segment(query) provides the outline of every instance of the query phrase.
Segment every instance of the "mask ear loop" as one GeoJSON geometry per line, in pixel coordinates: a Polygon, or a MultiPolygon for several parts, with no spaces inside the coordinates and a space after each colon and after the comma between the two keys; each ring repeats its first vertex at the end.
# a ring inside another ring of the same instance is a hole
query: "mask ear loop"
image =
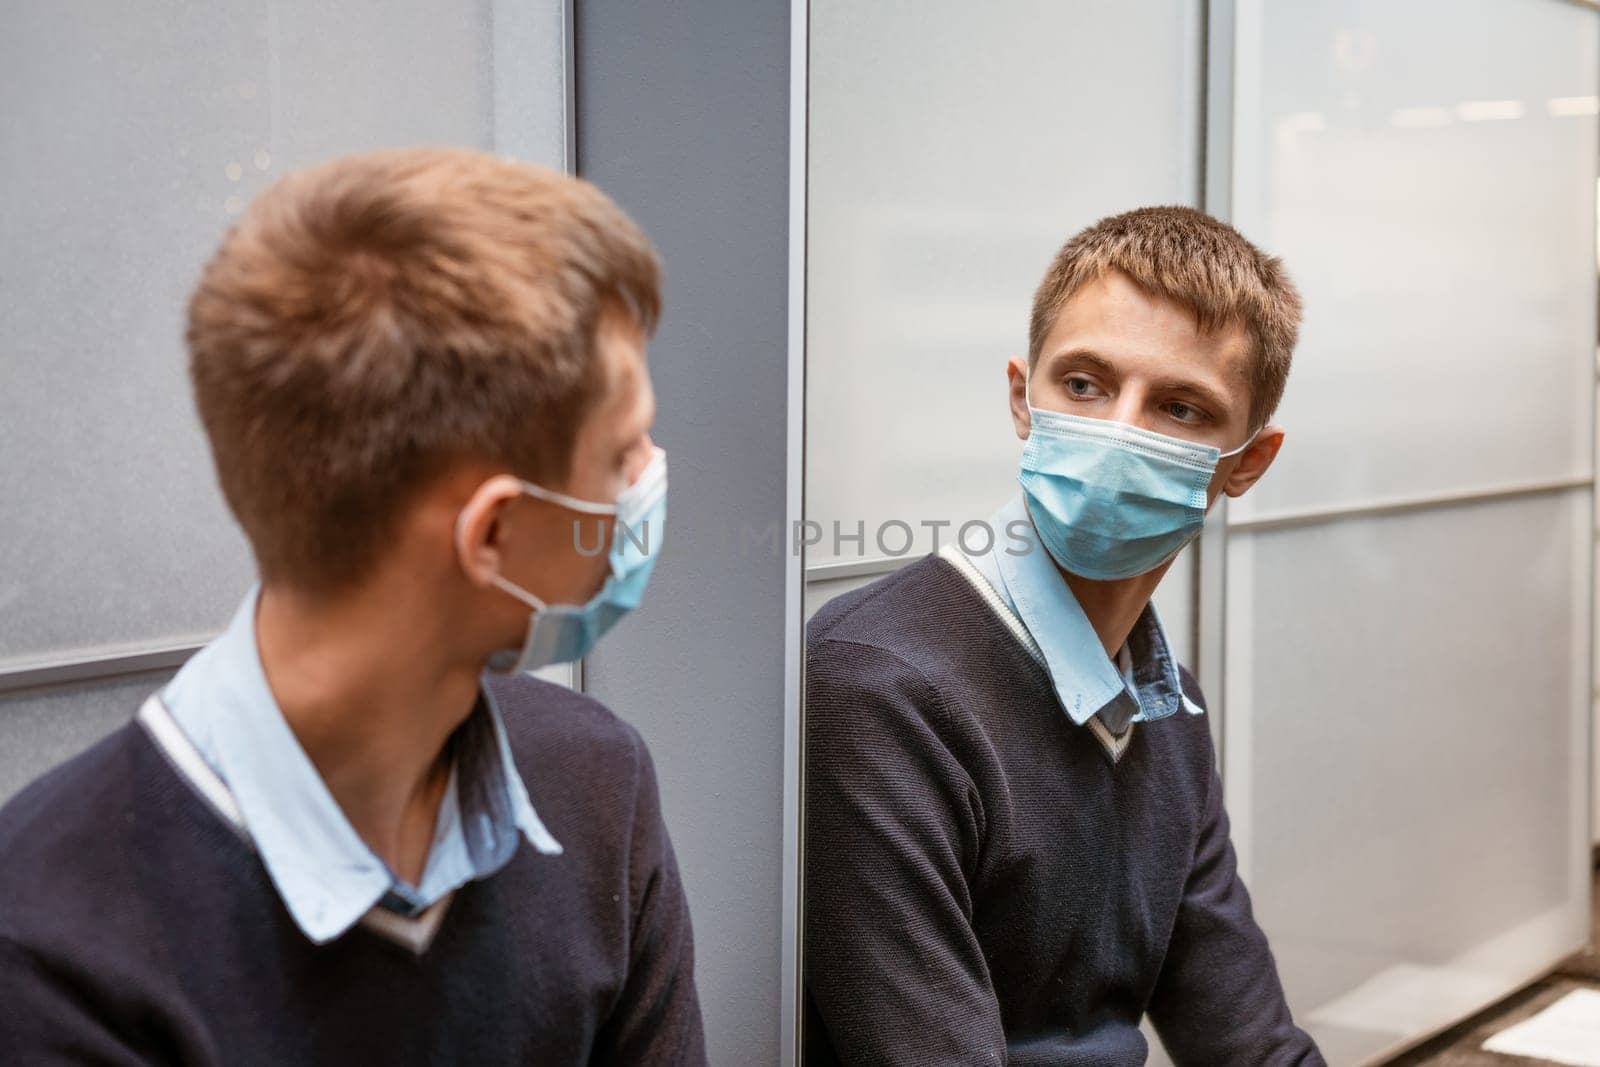
{"type": "Polygon", "coordinates": [[[1236,448],[1230,451],[1220,453],[1218,459],[1219,461],[1223,459],[1230,458],[1239,454],[1246,450],[1254,444],[1265,426],[1262,426],[1248,437],[1245,442],[1236,448]]]}
{"type": "Polygon", "coordinates": [[[1029,413],[1029,437],[1031,440],[1033,433],[1033,424],[1036,411],[1031,402],[1031,381],[1032,367],[1029,367],[1024,379],[1025,390],[1024,394],[1025,404],[1029,413]]]}
{"type": "MultiPolygon", "coordinates": [[[[537,612],[545,611],[548,606],[542,599],[512,582],[497,572],[490,577],[491,583],[537,612]]],[[[466,508],[458,513],[455,523],[454,542],[459,555],[465,556],[465,538],[466,508]]],[[[552,497],[563,496],[519,480],[519,485],[524,491],[537,490],[529,495],[541,496],[548,493],[552,497]]],[[[568,506],[567,501],[580,505],[579,511],[599,506],[570,498],[552,501],[568,506]]]]}
{"type": "Polygon", "coordinates": [[[530,482],[520,481],[521,489],[529,495],[567,508],[583,514],[605,516],[617,514],[616,504],[605,504],[582,500],[542,487],[530,482]]]}
{"type": "Polygon", "coordinates": [[[491,576],[491,583],[500,589],[514,597],[531,608],[536,612],[541,612],[547,609],[548,605],[541,599],[507,579],[498,572],[491,576]]]}

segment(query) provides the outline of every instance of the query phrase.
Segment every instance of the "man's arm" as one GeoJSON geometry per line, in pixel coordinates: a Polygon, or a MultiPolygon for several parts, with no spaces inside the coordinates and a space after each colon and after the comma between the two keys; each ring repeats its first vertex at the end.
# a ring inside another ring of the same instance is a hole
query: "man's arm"
{"type": "Polygon", "coordinates": [[[628,975],[614,1008],[597,1036],[593,1064],[694,1066],[706,1063],[701,1015],[693,975],[693,948],[690,916],[670,840],[660,810],[658,785],[651,757],[638,735],[633,735],[638,772],[630,854],[628,891],[631,910],[628,975]]]}
{"type": "Polygon", "coordinates": [[[1006,1042],[986,963],[973,927],[969,877],[979,854],[983,821],[971,780],[941,739],[942,711],[930,686],[909,666],[877,647],[823,641],[808,661],[806,712],[805,944],[807,992],[839,1063],[872,1065],[1004,1062],[1006,1042]]]}
{"type": "Polygon", "coordinates": [[[1308,1035],[1294,1025],[1266,937],[1254,920],[1248,892],[1238,875],[1219,775],[1211,771],[1200,833],[1168,951],[1148,1013],[1175,1064],[1248,1064],[1263,1067],[1324,1067],[1325,1061],[1308,1035]]]}

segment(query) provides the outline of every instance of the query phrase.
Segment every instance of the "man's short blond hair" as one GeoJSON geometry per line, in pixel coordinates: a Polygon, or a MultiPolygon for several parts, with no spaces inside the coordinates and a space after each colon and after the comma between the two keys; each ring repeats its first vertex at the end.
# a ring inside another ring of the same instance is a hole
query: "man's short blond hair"
{"type": "Polygon", "coordinates": [[[418,492],[461,461],[482,461],[529,479],[562,482],[569,473],[576,431],[602,387],[595,332],[604,306],[620,306],[650,335],[660,314],[659,266],[640,228],[594,186],[567,175],[466,150],[415,148],[353,156],[288,175],[255,200],[206,266],[189,306],[187,334],[191,378],[223,493],[252,545],[264,579],[323,591],[366,575],[392,536],[396,520],[418,492]]]}
{"type": "Polygon", "coordinates": [[[1253,344],[1250,378],[1252,430],[1264,424],[1278,408],[1287,381],[1302,314],[1302,301],[1280,259],[1264,254],[1229,225],[1192,208],[1177,206],[1146,207],[1103,219],[1072,237],[1057,253],[1035,295],[1030,323],[1029,366],[1031,371],[1064,303],[1082,287],[1113,270],[1120,271],[1148,294],[1172,300],[1195,315],[1199,329],[1207,332],[1236,323],[1243,325],[1253,344]]]}

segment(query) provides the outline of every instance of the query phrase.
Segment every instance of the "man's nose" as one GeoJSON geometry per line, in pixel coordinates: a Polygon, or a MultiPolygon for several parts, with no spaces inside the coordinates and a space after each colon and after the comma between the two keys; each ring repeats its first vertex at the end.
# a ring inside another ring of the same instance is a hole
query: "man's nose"
{"type": "Polygon", "coordinates": [[[626,484],[631,486],[638,480],[654,456],[656,449],[656,444],[650,435],[646,434],[641,446],[637,449],[625,472],[626,484]]]}
{"type": "Polygon", "coordinates": [[[1112,409],[1111,418],[1115,421],[1147,430],[1152,429],[1152,414],[1147,403],[1148,391],[1139,383],[1124,383],[1117,396],[1112,409]]]}

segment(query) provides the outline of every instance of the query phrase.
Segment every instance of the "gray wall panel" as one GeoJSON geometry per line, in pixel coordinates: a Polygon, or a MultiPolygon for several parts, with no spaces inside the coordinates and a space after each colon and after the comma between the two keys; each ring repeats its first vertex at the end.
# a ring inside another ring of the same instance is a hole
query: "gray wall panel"
{"type": "Polygon", "coordinates": [[[712,1063],[777,1063],[780,991],[784,600],[784,559],[761,548],[739,549],[739,526],[758,531],[785,518],[789,5],[772,0],[653,4],[599,0],[577,6],[578,170],[614,196],[648,231],[664,258],[666,281],[665,319],[650,354],[659,403],[658,438],[671,456],[672,484],[664,554],[645,605],[585,662],[585,687],[644,732],[660,770],[664,803],[694,915],[699,981],[712,1063]]]}

